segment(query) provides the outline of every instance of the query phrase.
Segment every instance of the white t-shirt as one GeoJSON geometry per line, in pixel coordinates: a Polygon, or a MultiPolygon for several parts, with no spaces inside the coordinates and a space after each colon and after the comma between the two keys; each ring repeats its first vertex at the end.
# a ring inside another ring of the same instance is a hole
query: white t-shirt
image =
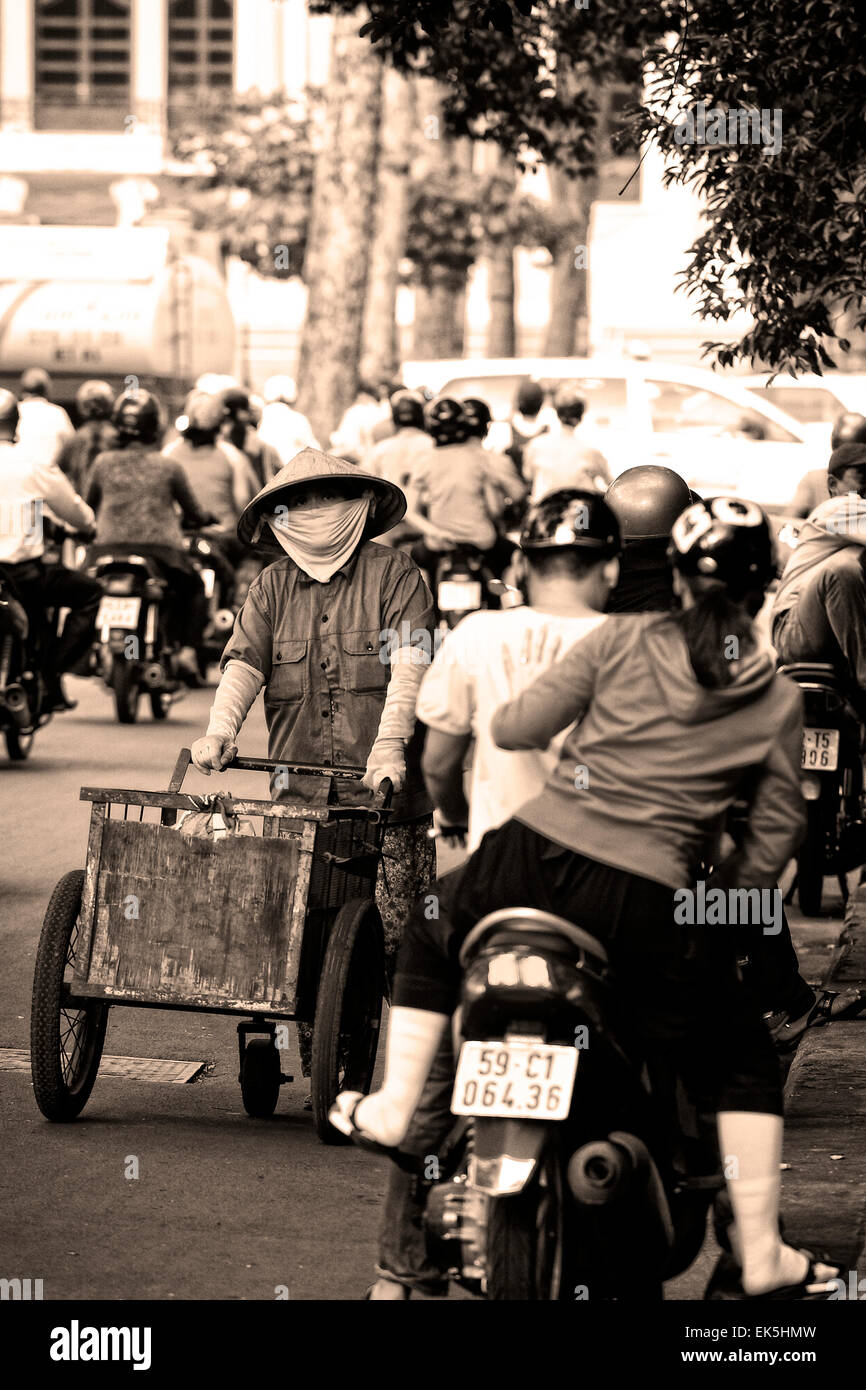
{"type": "Polygon", "coordinates": [[[75,433],[68,415],[62,407],[40,397],[27,397],[19,402],[19,424],[17,434],[18,441],[37,464],[48,465],[55,461],[63,445],[75,433]]]}
{"type": "Polygon", "coordinates": [[[518,694],[606,618],[602,613],[563,617],[525,606],[509,610],[471,613],[446,637],[420,687],[416,710],[418,718],[431,728],[457,736],[472,733],[476,739],[470,784],[468,850],[473,851],[487,832],[508,820],[523,805],[540,792],[555,766],[565,730],[544,750],[508,751],[497,748],[490,734],[491,718],[498,707],[518,694]]]}
{"type": "Polygon", "coordinates": [[[605,458],[584,435],[571,427],[563,427],[558,435],[540,435],[526,446],[523,463],[524,476],[531,485],[531,503],[535,503],[548,493],[563,488],[580,488],[592,490],[605,490],[611,480],[605,458]]]}

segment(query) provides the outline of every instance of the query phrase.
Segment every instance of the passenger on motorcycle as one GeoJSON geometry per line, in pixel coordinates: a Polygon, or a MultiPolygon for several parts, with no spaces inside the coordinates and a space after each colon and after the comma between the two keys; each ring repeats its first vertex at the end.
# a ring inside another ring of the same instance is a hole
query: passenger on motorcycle
{"type": "Polygon", "coordinates": [[[74,435],[72,424],[66,411],[51,400],[52,383],[48,372],[39,367],[30,367],[23,372],[20,379],[19,420],[18,438],[20,443],[38,463],[56,463],[62,445],[74,435]]]}
{"type": "Polygon", "coordinates": [[[44,563],[43,526],[46,506],[60,520],[73,529],[92,533],[94,518],[92,509],[76,494],[69,481],[54,463],[35,461],[32,452],[18,442],[19,406],[13,393],[0,390],[0,569],[28,615],[31,636],[35,634],[47,609],[69,608],[62,634],[53,653],[53,669],[42,673],[47,685],[45,709],[63,712],[76,706],[64,693],[61,677],[85,656],[93,641],[95,619],[101,595],[100,585],[83,573],[57,565],[44,563]]]}
{"type": "Polygon", "coordinates": [[[117,438],[109,421],[114,401],[114,393],[109,383],[99,380],[90,380],[83,383],[76,393],[75,404],[80,423],[73,436],[64,440],[57,458],[57,464],[79,494],[83,494],[86,490],[90,466],[98,454],[113,446],[117,438]]]}
{"type": "Polygon", "coordinates": [[[576,388],[566,384],[559,387],[554,398],[554,406],[561,428],[555,433],[543,433],[527,443],[523,455],[523,474],[531,488],[531,502],[536,503],[548,492],[567,487],[605,490],[611,482],[610,471],[603,455],[580,430],[586,403],[576,388]]]}
{"type": "Polygon", "coordinates": [[[200,505],[179,462],[159,452],[161,425],[159,405],[153,394],[139,389],[117,396],[111,419],[117,433],[117,445],[99,456],[92,465],[87,492],[88,503],[96,512],[96,544],[90,548],[89,561],[106,552],[119,549],[147,556],[169,583],[170,604],[168,612],[171,639],[180,645],[176,658],[177,673],[190,685],[200,683],[196,653],[206,619],[206,604],[202,582],[185,553],[178,509],[186,526],[203,529],[218,519],[200,505]]]}
{"type": "Polygon", "coordinates": [[[503,489],[507,483],[510,495],[521,498],[526,490],[513,468],[505,472],[503,456],[492,455],[470,439],[470,426],[459,401],[441,396],[426,406],[425,419],[436,449],[416,464],[407,491],[407,521],[422,534],[423,539],[413,547],[413,557],[434,579],[441,554],[462,545],[478,551],[496,576],[500,575],[511,559],[514,546],[500,533],[499,522],[503,508],[503,489]]]}
{"type": "Polygon", "coordinates": [[[545,406],[545,391],[537,381],[525,380],[518,387],[515,398],[514,408],[508,420],[495,422],[491,428],[489,438],[490,446],[507,455],[522,474],[525,449],[532,439],[559,431],[559,422],[555,412],[550,406],[545,406]]]}
{"type": "Polygon", "coordinates": [[[295,381],[287,375],[274,375],[266,381],[264,387],[264,404],[257,429],[260,440],[275,449],[281,460],[281,466],[285,466],[296,454],[306,448],[318,449],[319,445],[309,421],[305,415],[294,408],[297,392],[295,381]]]}
{"type": "MultiPolygon", "coordinates": [[[[830,497],[828,486],[828,473],[826,469],[812,469],[807,472],[800,481],[791,504],[787,510],[792,516],[804,518],[809,516],[814,509],[830,497]]],[[[831,452],[844,443],[866,443],[866,417],[856,412],[844,412],[839,415],[834,423],[831,436],[831,452]]]]}
{"type": "Polygon", "coordinates": [[[832,663],[850,676],[861,718],[866,712],[866,577],[863,572],[866,541],[866,443],[847,443],[838,446],[831,455],[828,468],[829,500],[817,506],[801,527],[797,546],[791,553],[780,580],[772,610],[772,641],[782,662],[819,661],[832,663]]]}
{"type": "Polygon", "coordinates": [[[282,466],[280,455],[272,445],[262,440],[254,426],[249,394],[237,385],[221,389],[219,395],[227,414],[222,429],[222,438],[243,453],[248,460],[255,476],[257,487],[265,486],[279,471],[282,466]]]}
{"type": "MultiPolygon", "coordinates": [[[[503,751],[494,744],[489,727],[495,710],[605,619],[602,609],[617,573],[618,529],[614,514],[596,494],[567,490],[549,495],[527,516],[520,540],[527,605],[505,611],[472,613],[447,635],[423,681],[416,706],[417,717],[428,727],[422,766],[442,839],[465,841],[472,852],[488,831],[507,821],[524,802],[539,794],[556,764],[561,739],[554,739],[546,750],[503,751]],[[474,738],[468,802],[464,793],[464,767],[474,738]]],[[[430,1293],[442,1292],[442,1276],[427,1259],[422,1220],[427,1192],[410,1173],[390,1165],[380,1235],[378,1277],[369,1295],[373,1301],[408,1298],[413,1290],[430,1293]]],[[[454,1122],[449,1106],[454,1070],[450,1035],[446,1033],[401,1150],[418,1156],[440,1152],[454,1122]]]]}
{"type": "MultiPolygon", "coordinates": [[[[405,492],[410,483],[416,463],[433,453],[434,442],[424,427],[425,399],[419,392],[403,390],[391,397],[390,408],[395,432],[372,447],[366,458],[364,466],[368,472],[395,485],[405,492]]],[[[385,536],[379,537],[379,543],[393,545],[416,534],[404,521],[385,536]]]]}
{"type": "Polygon", "coordinates": [[[673,585],[673,574],[667,558],[671,529],[677,518],[693,499],[690,489],[679,474],[658,465],[642,465],[627,470],[618,476],[606,491],[605,498],[619,520],[623,544],[619,580],[609,597],[606,611],[610,613],[668,612],[680,607],[673,585]]]}
{"type": "Polygon", "coordinates": [[[701,861],[711,862],[720,822],[748,775],[758,768],[746,835],[737,853],[715,870],[714,887],[773,889],[802,832],[804,817],[798,788],[803,701],[752,635],[752,619],[774,570],[770,528],[759,507],[736,499],[720,498],[690,506],[673,526],[671,552],[681,613],[609,618],[493,717],[493,737],[505,749],[542,748],[567,728],[556,770],[542,792],[505,825],[488,833],[462,873],[452,898],[435,922],[417,908],[410,917],[398,967],[383,1089],[368,1097],[344,1092],[331,1118],[353,1136],[390,1146],[402,1140],[460,993],[459,947],[472,927],[489,911],[518,904],[552,911],[575,922],[604,941],[618,982],[617,991],[648,1051],[671,1054],[680,1075],[715,1095],[720,1145],[734,1217],[732,1239],[741,1283],[729,1296],[800,1299],[829,1296],[837,1269],[783,1243],[779,1231],[782,1098],[778,1065],[770,1037],[739,978],[723,927],[688,924],[677,908],[680,892],[691,893],[701,861]]]}
{"type": "MultiPolygon", "coordinates": [[[[420,736],[416,735],[415,696],[432,648],[432,599],[420,573],[406,553],[373,542],[401,518],[406,503],[399,489],[349,463],[314,450],[304,450],[246,508],[237,527],[240,540],[265,552],[273,560],[252,584],[221,660],[222,673],[206,734],[192,748],[195,765],[205,772],[220,769],[258,692],[263,689],[271,759],[328,766],[366,765],[365,788],[372,793],[387,776],[395,787],[392,816],[385,838],[386,873],[376,890],[385,929],[386,959],[392,973],[404,917],[434,865],[429,804],[420,770],[420,736]]],[[[322,801],[328,792],[327,779],[286,777],[271,781],[274,799],[322,801]]],[[[334,785],[339,801],[358,802],[366,797],[356,784],[339,782],[334,785]]]]}
{"type": "Polygon", "coordinates": [[[489,436],[492,424],[492,415],[489,405],[482,398],[467,397],[460,402],[467,424],[468,443],[478,452],[483,450],[483,458],[494,479],[494,488],[491,495],[494,506],[499,509],[496,519],[500,529],[510,529],[512,524],[518,525],[525,509],[523,505],[528,491],[526,485],[507,455],[492,447],[489,436]]]}

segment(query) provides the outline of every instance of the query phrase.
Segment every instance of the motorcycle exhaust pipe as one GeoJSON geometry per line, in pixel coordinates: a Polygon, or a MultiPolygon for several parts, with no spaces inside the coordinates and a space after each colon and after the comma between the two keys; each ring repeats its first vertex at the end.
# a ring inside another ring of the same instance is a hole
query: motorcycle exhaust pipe
{"type": "Polygon", "coordinates": [[[235,618],[233,613],[230,609],[222,608],[215,613],[212,624],[214,632],[222,633],[228,631],[233,627],[235,618]]]}
{"type": "Polygon", "coordinates": [[[586,1143],[573,1154],[568,1164],[567,1179],[571,1191],[576,1201],[589,1206],[603,1206],[619,1198],[630,1184],[636,1169],[634,1157],[630,1152],[618,1144],[605,1140],[586,1143]]]}
{"type": "Polygon", "coordinates": [[[19,728],[25,728],[31,723],[29,703],[27,696],[22,686],[17,683],[13,683],[5,688],[0,697],[7,711],[19,728]]]}
{"type": "Polygon", "coordinates": [[[162,666],[158,663],[150,663],[145,668],[142,677],[142,683],[149,689],[160,689],[165,683],[166,677],[162,666]]]}

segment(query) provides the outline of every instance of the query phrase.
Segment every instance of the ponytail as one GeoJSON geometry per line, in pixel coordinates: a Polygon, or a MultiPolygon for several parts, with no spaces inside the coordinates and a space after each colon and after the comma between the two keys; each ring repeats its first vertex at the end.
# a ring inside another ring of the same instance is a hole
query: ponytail
{"type": "Polygon", "coordinates": [[[694,604],[676,615],[687,647],[691,665],[698,683],[707,688],[716,689],[729,685],[736,677],[736,664],[755,644],[751,618],[747,606],[731,599],[729,592],[719,582],[693,589],[694,604]]]}

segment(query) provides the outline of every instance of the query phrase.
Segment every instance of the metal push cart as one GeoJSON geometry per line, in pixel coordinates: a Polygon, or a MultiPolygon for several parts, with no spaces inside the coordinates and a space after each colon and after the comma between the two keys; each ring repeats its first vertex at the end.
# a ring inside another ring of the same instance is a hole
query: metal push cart
{"type": "Polygon", "coordinates": [[[36,1102],[47,1119],[66,1122],[80,1115],[100,1067],[109,1008],[123,1005],[238,1015],[239,1075],[244,1106],[250,1115],[263,1118],[273,1114],[284,1076],[281,1063],[282,1020],[314,1023],[311,1071],[313,1114],[319,1136],[325,1144],[345,1142],[326,1117],[339,1089],[369,1091],[376,1059],[384,986],[383,928],[373,897],[392,792],[388,782],[372,807],[332,805],[335,782],[363,777],[361,768],[335,769],[236,757],[227,768],[329,777],[328,804],[320,806],[234,798],[232,812],[254,820],[256,837],[190,838],[176,826],[179,811],[202,810],[214,800],[180,790],[192,758],[182,749],[166,792],[84,787],[79,796],[92,804],[86,866],[63,875],[50,899],[37,952],[31,1019],[31,1065],[36,1102]]]}

